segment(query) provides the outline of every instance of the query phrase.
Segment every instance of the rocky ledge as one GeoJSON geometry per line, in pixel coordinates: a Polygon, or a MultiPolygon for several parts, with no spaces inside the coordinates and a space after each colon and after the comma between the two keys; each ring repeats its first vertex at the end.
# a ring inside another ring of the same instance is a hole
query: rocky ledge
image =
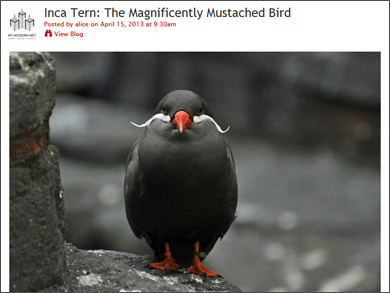
{"type": "Polygon", "coordinates": [[[203,291],[235,291],[242,292],[239,288],[223,279],[223,277],[214,278],[188,273],[183,269],[176,271],[162,271],[157,269],[149,268],[148,264],[152,261],[152,256],[143,256],[127,253],[104,250],[82,250],[77,248],[71,244],[65,243],[65,266],[63,278],[64,283],[59,286],[54,286],[44,289],[44,291],[83,292],[105,292],[109,291],[122,292],[153,292],[176,291],[186,292],[203,291]]]}

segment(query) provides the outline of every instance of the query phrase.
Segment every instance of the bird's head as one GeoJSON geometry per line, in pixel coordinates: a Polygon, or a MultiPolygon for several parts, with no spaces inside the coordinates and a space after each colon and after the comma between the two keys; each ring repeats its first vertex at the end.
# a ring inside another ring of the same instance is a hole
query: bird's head
{"type": "Polygon", "coordinates": [[[163,98],[158,105],[152,117],[143,124],[140,125],[130,122],[137,127],[148,127],[155,120],[160,120],[166,123],[171,123],[176,130],[177,128],[181,134],[193,124],[198,124],[204,121],[209,121],[213,123],[219,132],[224,133],[230,128],[223,131],[213,118],[213,116],[205,101],[198,95],[192,91],[184,90],[177,90],[170,93],[163,98]]]}

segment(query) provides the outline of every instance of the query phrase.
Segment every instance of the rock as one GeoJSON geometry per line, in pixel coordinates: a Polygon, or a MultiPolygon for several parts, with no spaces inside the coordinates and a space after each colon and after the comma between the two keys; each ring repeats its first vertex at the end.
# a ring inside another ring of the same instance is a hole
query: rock
{"type": "Polygon", "coordinates": [[[63,244],[66,227],[58,160],[58,151],[56,147],[49,145],[49,118],[55,102],[55,83],[54,60],[48,53],[10,53],[10,286],[12,291],[36,291],[44,287],[62,282],[62,276],[64,260],[64,248],[63,244]]]}
{"type": "Polygon", "coordinates": [[[55,79],[54,60],[49,54],[43,53],[10,53],[10,153],[13,163],[18,159],[26,159],[38,153],[40,150],[48,145],[49,137],[49,126],[48,121],[55,103],[55,79]]]}
{"type": "Polygon", "coordinates": [[[67,243],[66,246],[66,266],[64,272],[64,284],[60,286],[54,286],[44,289],[44,291],[87,292],[149,292],[178,291],[184,292],[203,291],[233,291],[242,292],[239,288],[223,279],[222,277],[216,278],[205,278],[199,275],[187,273],[183,270],[173,272],[166,272],[156,269],[149,268],[148,265],[152,260],[152,256],[143,256],[127,253],[103,250],[81,250],[72,245],[67,243]]]}

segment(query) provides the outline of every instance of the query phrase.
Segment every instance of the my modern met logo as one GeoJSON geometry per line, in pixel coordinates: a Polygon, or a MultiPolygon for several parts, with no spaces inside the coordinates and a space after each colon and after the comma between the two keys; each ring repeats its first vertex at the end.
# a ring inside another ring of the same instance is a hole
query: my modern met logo
{"type": "Polygon", "coordinates": [[[36,34],[32,33],[31,32],[35,25],[35,20],[29,15],[27,18],[27,13],[22,9],[21,11],[16,14],[14,14],[14,17],[10,19],[10,26],[14,33],[12,33],[8,34],[8,39],[36,39],[36,34]]]}

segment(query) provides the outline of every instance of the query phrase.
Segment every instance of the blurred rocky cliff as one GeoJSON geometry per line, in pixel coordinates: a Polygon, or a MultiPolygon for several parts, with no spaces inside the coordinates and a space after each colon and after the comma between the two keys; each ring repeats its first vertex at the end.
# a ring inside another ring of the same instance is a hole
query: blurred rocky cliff
{"type": "Polygon", "coordinates": [[[126,221],[123,199],[123,187],[125,160],[132,145],[142,134],[143,130],[132,126],[130,122],[142,123],[150,118],[157,104],[165,94],[177,89],[190,89],[205,98],[221,128],[232,127],[225,136],[231,145],[236,162],[239,187],[238,218],[222,241],[218,243],[206,261],[206,265],[219,273],[245,291],[379,291],[380,203],[380,53],[374,53],[130,53],[51,53],[56,61],[57,77],[57,101],[51,120],[51,141],[58,146],[69,231],[66,240],[83,249],[109,249],[144,254],[152,253],[144,242],[134,237],[126,221]]]}

